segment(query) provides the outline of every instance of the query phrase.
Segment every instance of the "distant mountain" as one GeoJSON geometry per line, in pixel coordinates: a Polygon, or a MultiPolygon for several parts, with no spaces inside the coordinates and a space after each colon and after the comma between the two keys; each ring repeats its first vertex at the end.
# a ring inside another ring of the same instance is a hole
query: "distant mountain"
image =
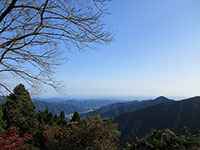
{"type": "Polygon", "coordinates": [[[115,103],[115,101],[109,100],[98,100],[94,99],[88,100],[68,100],[56,101],[56,99],[52,100],[45,99],[45,100],[40,99],[38,100],[34,100],[34,103],[36,107],[37,112],[38,111],[42,111],[46,108],[48,108],[48,110],[54,114],[58,114],[62,111],[66,112],[64,113],[66,114],[70,114],[76,112],[76,111],[82,113],[87,112],[100,108],[100,107],[114,103],[115,103]]]}
{"type": "Polygon", "coordinates": [[[136,101],[132,101],[126,102],[116,103],[104,106],[94,111],[88,113],[83,116],[90,116],[99,115],[104,118],[114,118],[124,113],[131,112],[145,108],[151,106],[163,103],[174,101],[162,96],[159,97],[153,100],[136,101]]]}
{"type": "MultiPolygon", "coordinates": [[[[98,99],[82,100],[70,99],[70,100],[66,98],[59,98],[53,97],[55,98],[34,98],[33,101],[37,111],[42,111],[48,108],[48,110],[54,114],[58,114],[62,111],[64,111],[66,115],[70,115],[72,113],[77,112],[82,113],[86,113],[94,110],[106,105],[112,104],[117,102],[119,102],[114,100],[98,99]]],[[[4,103],[5,102],[5,98],[2,96],[0,96],[0,104],[4,103]]]]}
{"type": "Polygon", "coordinates": [[[120,129],[121,129],[122,133],[122,137],[127,137],[131,135],[144,136],[145,134],[149,132],[153,129],[162,129],[167,128],[174,129],[178,131],[182,131],[184,127],[187,127],[193,129],[193,130],[200,129],[200,97],[194,97],[192,98],[191,98],[179,101],[174,101],[167,103],[158,104],[153,106],[142,109],[132,112],[122,114],[116,118],[115,117],[115,122],[118,123],[120,129]]]}

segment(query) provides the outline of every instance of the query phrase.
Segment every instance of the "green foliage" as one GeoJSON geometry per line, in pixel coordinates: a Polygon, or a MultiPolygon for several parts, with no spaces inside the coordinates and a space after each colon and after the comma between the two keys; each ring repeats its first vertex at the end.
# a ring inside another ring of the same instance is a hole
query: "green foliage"
{"type": "Polygon", "coordinates": [[[22,84],[17,85],[13,91],[13,93],[8,96],[7,95],[5,106],[4,104],[5,113],[7,121],[7,126],[10,127],[14,126],[15,127],[19,128],[21,132],[29,131],[34,127],[36,123],[35,120],[35,112],[34,110],[35,108],[31,100],[31,98],[28,92],[22,84]]]}
{"type": "Polygon", "coordinates": [[[38,128],[34,131],[33,137],[34,145],[42,149],[44,149],[45,145],[45,141],[44,128],[40,127],[38,128]]]}
{"type": "Polygon", "coordinates": [[[64,122],[65,118],[65,114],[64,111],[61,111],[60,114],[60,120],[64,122]]]}
{"type": "Polygon", "coordinates": [[[3,109],[1,105],[0,107],[0,132],[4,131],[6,124],[5,120],[4,119],[3,109]]]}
{"type": "Polygon", "coordinates": [[[116,126],[107,121],[104,121],[99,118],[89,118],[91,119],[82,120],[79,122],[72,122],[61,128],[62,127],[57,127],[49,128],[46,133],[46,134],[48,138],[47,149],[50,150],[89,150],[87,149],[96,150],[117,150],[118,144],[118,140],[119,134],[117,134],[116,130],[117,130],[116,126]]]}
{"type": "Polygon", "coordinates": [[[54,116],[49,112],[47,107],[43,112],[35,112],[33,102],[32,104],[31,98],[28,92],[22,84],[19,84],[13,91],[13,93],[6,97],[6,102],[3,107],[3,112],[0,108],[0,127],[4,128],[4,122],[3,118],[5,117],[7,124],[6,128],[15,127],[22,135],[25,133],[31,133],[33,140],[29,143],[24,143],[27,145],[27,149],[34,149],[59,150],[90,150],[88,149],[97,150],[117,150],[118,146],[118,141],[119,133],[115,125],[111,121],[107,120],[103,120],[99,117],[81,120],[79,113],[75,112],[72,118],[72,121],[68,122],[65,119],[65,115],[63,110],[58,117],[57,115],[54,116]]]}
{"type": "Polygon", "coordinates": [[[75,112],[72,117],[71,120],[73,122],[77,121],[78,123],[80,120],[80,116],[78,112],[75,112]]]}
{"type": "Polygon", "coordinates": [[[61,111],[59,117],[57,119],[57,124],[60,125],[65,125],[66,124],[65,115],[64,111],[61,111]]]}
{"type": "Polygon", "coordinates": [[[41,126],[41,124],[43,125],[47,124],[45,125],[51,125],[55,122],[57,121],[54,121],[54,118],[51,112],[48,111],[48,108],[46,108],[43,112],[39,112],[36,114],[37,118],[38,121],[41,126]]]}
{"type": "Polygon", "coordinates": [[[196,149],[200,147],[200,136],[198,135],[194,135],[190,134],[190,136],[188,135],[176,135],[175,133],[168,129],[164,129],[166,130],[158,130],[154,131],[149,135],[146,137],[142,139],[138,139],[134,142],[132,144],[128,144],[128,148],[127,145],[125,146],[124,150],[159,150],[189,150],[196,149]]]}

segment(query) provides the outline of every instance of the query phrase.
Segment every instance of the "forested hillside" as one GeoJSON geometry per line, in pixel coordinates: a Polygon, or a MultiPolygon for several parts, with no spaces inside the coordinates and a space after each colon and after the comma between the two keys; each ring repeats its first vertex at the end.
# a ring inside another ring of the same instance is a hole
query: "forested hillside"
{"type": "Polygon", "coordinates": [[[133,101],[117,103],[112,104],[104,106],[98,109],[88,113],[83,116],[92,116],[99,115],[104,118],[114,119],[115,118],[122,114],[129,112],[131,112],[142,109],[147,108],[147,107],[159,104],[166,103],[174,101],[172,100],[162,96],[161,96],[157,98],[152,100],[148,100],[136,101],[138,100],[133,101]]]}
{"type": "Polygon", "coordinates": [[[46,109],[41,112],[37,112],[29,94],[29,93],[21,83],[20,85],[16,86],[12,94],[8,95],[5,99],[5,103],[1,105],[0,114],[0,150],[23,149],[30,150],[28,149],[55,150],[85,150],[89,149],[110,150],[117,150],[119,142],[118,139],[120,135],[119,131],[117,130],[117,126],[108,120],[102,120],[101,118],[97,117],[81,120],[79,115],[76,111],[70,121],[66,121],[64,112],[63,111],[58,115],[54,115],[46,109]]]}
{"type": "Polygon", "coordinates": [[[180,132],[186,128],[192,129],[195,133],[199,130],[200,126],[200,97],[194,97],[192,98],[179,101],[172,101],[174,102],[160,104],[149,107],[136,111],[128,113],[125,113],[114,119],[118,123],[124,137],[133,136],[143,136],[151,131],[151,130],[156,129],[163,129],[168,128],[173,129],[180,132]]]}
{"type": "Polygon", "coordinates": [[[67,121],[65,117],[65,113],[62,111],[57,115],[50,112],[46,109],[40,112],[36,111],[29,93],[21,83],[13,91],[10,95],[3,97],[5,102],[0,106],[0,150],[20,149],[29,150],[33,149],[36,150],[86,150],[90,149],[99,150],[175,150],[173,149],[182,150],[190,150],[192,149],[197,150],[200,146],[200,136],[199,132],[200,122],[199,123],[200,98],[196,97],[180,101],[172,101],[151,106],[140,109],[133,112],[125,113],[116,118],[115,123],[109,119],[101,119],[99,116],[82,119],[81,118],[78,112],[74,112],[72,119],[67,121]],[[136,137],[138,134],[141,138],[136,137]]]}

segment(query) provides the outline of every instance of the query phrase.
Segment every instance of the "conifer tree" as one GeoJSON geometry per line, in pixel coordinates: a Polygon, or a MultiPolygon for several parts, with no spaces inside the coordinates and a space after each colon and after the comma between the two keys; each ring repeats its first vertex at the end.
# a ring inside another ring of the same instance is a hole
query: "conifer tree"
{"type": "Polygon", "coordinates": [[[3,117],[4,117],[3,110],[2,106],[0,106],[0,132],[4,131],[5,125],[5,121],[3,117]]]}
{"type": "Polygon", "coordinates": [[[64,111],[61,111],[60,114],[58,124],[63,125],[65,124],[65,115],[64,111]]]}
{"type": "Polygon", "coordinates": [[[77,121],[78,123],[80,120],[80,116],[78,112],[74,112],[74,113],[71,120],[73,122],[77,121]]]}
{"type": "Polygon", "coordinates": [[[32,101],[28,91],[25,89],[24,85],[20,84],[18,85],[17,85],[13,91],[13,93],[8,96],[5,104],[5,110],[6,118],[8,123],[8,127],[15,126],[13,127],[17,127],[23,131],[28,131],[34,126],[35,122],[35,114],[34,110],[35,108],[32,101]]]}

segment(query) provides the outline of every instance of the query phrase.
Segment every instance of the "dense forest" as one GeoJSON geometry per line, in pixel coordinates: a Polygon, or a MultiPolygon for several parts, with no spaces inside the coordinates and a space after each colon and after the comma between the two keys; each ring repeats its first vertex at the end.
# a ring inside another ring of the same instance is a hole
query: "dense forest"
{"type": "Polygon", "coordinates": [[[50,150],[89,150],[87,149],[96,150],[175,150],[173,149],[182,150],[198,149],[200,145],[200,133],[194,133],[189,131],[191,130],[185,127],[182,133],[167,129],[157,130],[150,132],[143,137],[139,138],[135,136],[130,136],[125,141],[122,136],[122,132],[116,123],[109,119],[101,119],[100,116],[93,116],[82,119],[81,118],[78,112],[74,112],[72,119],[66,122],[65,113],[61,111],[59,115],[55,115],[49,112],[47,108],[43,111],[36,111],[29,93],[22,84],[15,87],[12,93],[4,98],[4,102],[1,106],[0,113],[0,149],[4,150],[17,149],[28,149],[41,150],[45,149],[50,150]]]}
{"type": "Polygon", "coordinates": [[[0,138],[0,149],[37,149],[62,150],[67,149],[71,150],[90,149],[117,149],[119,133],[115,124],[113,124],[108,120],[102,120],[101,118],[97,117],[81,120],[79,115],[76,111],[69,122],[66,121],[64,112],[60,112],[60,115],[54,115],[46,109],[45,111],[41,112],[36,112],[35,107],[28,92],[22,84],[19,84],[13,91],[13,93],[6,97],[5,103],[1,105],[0,118],[0,127],[1,131],[0,138]]]}

